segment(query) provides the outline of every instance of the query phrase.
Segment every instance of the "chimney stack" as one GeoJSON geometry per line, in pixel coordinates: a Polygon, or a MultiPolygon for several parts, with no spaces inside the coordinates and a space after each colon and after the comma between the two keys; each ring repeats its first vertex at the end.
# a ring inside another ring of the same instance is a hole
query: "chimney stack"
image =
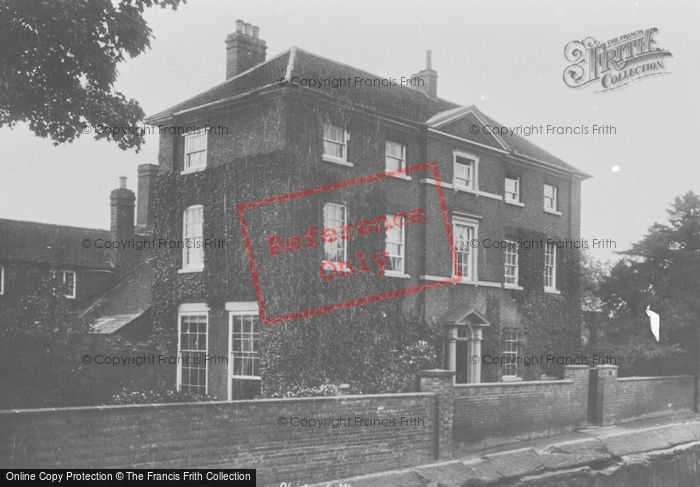
{"type": "Polygon", "coordinates": [[[156,164],[142,164],[138,166],[138,177],[136,219],[136,230],[139,235],[150,235],[153,231],[153,225],[155,198],[155,189],[156,181],[159,171],[159,166],[156,164]]]}
{"type": "Polygon", "coordinates": [[[110,216],[112,237],[116,240],[122,240],[132,238],[134,234],[134,216],[135,196],[133,191],[127,189],[126,184],[127,179],[124,175],[119,178],[119,188],[113,190],[110,195],[110,203],[111,209],[110,216]]]}
{"type": "Polygon", "coordinates": [[[249,69],[265,61],[267,48],[265,40],[259,39],[259,27],[245,22],[241,20],[236,20],[236,31],[228,35],[226,39],[227,58],[226,69],[226,79],[230,79],[244,71],[249,69]]]}
{"type": "Polygon", "coordinates": [[[431,50],[426,50],[426,68],[415,74],[412,76],[420,78],[421,82],[417,84],[416,89],[422,91],[432,99],[437,99],[437,78],[438,76],[436,71],[432,69],[431,50]]]}

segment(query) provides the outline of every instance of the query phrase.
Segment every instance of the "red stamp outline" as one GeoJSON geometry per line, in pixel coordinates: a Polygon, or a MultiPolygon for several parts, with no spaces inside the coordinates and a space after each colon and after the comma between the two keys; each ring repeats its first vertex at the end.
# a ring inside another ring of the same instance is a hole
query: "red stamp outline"
{"type": "Polygon", "coordinates": [[[407,174],[428,169],[432,170],[437,189],[444,224],[447,235],[452,256],[452,263],[456,261],[457,253],[454,243],[452,228],[449,219],[447,207],[437,164],[433,162],[422,163],[400,170],[383,172],[373,175],[309,189],[303,191],[280,195],[239,205],[238,212],[245,240],[246,249],[259,307],[259,317],[266,326],[290,320],[311,316],[343,308],[365,304],[394,297],[418,293],[430,289],[450,285],[459,281],[463,278],[459,274],[448,280],[430,283],[422,285],[350,300],[343,302],[286,314],[268,319],[261,285],[253,251],[251,238],[245,214],[246,210],[272,204],[278,202],[326,192],[353,185],[371,182],[399,174],[407,174]]]}

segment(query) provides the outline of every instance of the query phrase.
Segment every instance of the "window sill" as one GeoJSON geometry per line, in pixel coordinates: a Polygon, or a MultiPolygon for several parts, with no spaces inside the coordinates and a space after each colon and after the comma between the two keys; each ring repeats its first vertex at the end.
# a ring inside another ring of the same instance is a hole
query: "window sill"
{"type": "Polygon", "coordinates": [[[392,271],[384,271],[384,276],[391,277],[409,279],[411,276],[402,272],[392,271]]]}
{"type": "Polygon", "coordinates": [[[441,282],[451,282],[455,284],[471,285],[477,287],[485,287],[502,288],[502,283],[484,281],[470,280],[465,278],[451,277],[447,277],[428,275],[420,275],[420,279],[423,280],[441,282]]]}
{"type": "Polygon", "coordinates": [[[504,382],[517,382],[522,381],[522,378],[521,378],[517,376],[502,376],[501,381],[504,382]]]}
{"type": "Polygon", "coordinates": [[[554,288],[549,288],[545,287],[544,290],[545,293],[558,295],[562,294],[560,293],[562,292],[554,288]]]}
{"type": "Polygon", "coordinates": [[[544,211],[545,213],[558,216],[562,216],[562,213],[559,211],[547,209],[545,207],[544,211]]]}
{"type": "Polygon", "coordinates": [[[349,167],[353,167],[353,163],[345,160],[326,155],[323,155],[322,159],[323,161],[332,163],[349,167]]]}
{"type": "Polygon", "coordinates": [[[412,178],[409,176],[404,174],[398,173],[400,174],[389,174],[390,177],[404,180],[411,181],[412,181],[412,178]]]}
{"type": "Polygon", "coordinates": [[[206,168],[206,166],[200,166],[202,167],[197,167],[192,169],[184,170],[180,172],[180,175],[184,175],[189,174],[201,172],[205,170],[206,168]]]}
{"type": "Polygon", "coordinates": [[[504,283],[503,286],[504,289],[515,290],[521,291],[525,289],[521,286],[513,284],[508,284],[504,283]]]}
{"type": "Polygon", "coordinates": [[[243,380],[253,380],[260,381],[262,377],[258,376],[246,376],[236,375],[232,375],[231,377],[232,379],[243,380]]]}
{"type": "Polygon", "coordinates": [[[525,206],[524,203],[510,200],[504,199],[504,202],[507,204],[520,207],[524,207],[525,206]]]}
{"type": "Polygon", "coordinates": [[[204,266],[199,266],[195,267],[190,267],[178,269],[178,274],[194,273],[201,272],[204,270],[204,266]]]}
{"type": "MultiPolygon", "coordinates": [[[[456,191],[472,194],[478,197],[479,196],[490,198],[496,200],[502,201],[503,197],[500,195],[487,192],[479,190],[472,189],[467,187],[456,185],[449,183],[441,182],[439,185],[445,189],[452,189],[456,191]]],[[[419,181],[424,184],[429,184],[437,186],[438,184],[436,180],[429,178],[423,178],[419,181]]]]}

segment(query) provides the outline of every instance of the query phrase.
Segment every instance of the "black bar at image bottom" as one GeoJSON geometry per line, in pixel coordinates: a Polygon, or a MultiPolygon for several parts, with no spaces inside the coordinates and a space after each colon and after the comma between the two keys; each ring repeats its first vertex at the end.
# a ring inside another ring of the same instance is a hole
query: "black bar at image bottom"
{"type": "Polygon", "coordinates": [[[73,485],[90,482],[124,482],[130,485],[141,482],[150,484],[186,486],[203,485],[220,485],[224,482],[236,487],[256,487],[256,469],[250,469],[24,469],[0,469],[0,478],[15,485],[73,485]]]}

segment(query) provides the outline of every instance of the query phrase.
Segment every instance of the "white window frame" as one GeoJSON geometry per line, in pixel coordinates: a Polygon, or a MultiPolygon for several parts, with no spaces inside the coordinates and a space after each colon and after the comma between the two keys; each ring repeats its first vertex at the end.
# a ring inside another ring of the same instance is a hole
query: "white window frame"
{"type": "Polygon", "coordinates": [[[551,292],[557,292],[556,282],[558,277],[556,276],[557,270],[557,246],[553,243],[549,243],[545,245],[544,253],[545,251],[544,267],[543,271],[544,275],[544,290],[551,292]],[[548,275],[547,271],[551,267],[552,273],[551,285],[548,285],[548,275]],[[551,253],[551,257],[552,263],[548,265],[548,257],[551,253]]]}
{"type": "Polygon", "coordinates": [[[183,246],[182,259],[182,266],[179,272],[201,272],[204,268],[204,240],[203,236],[204,224],[204,214],[203,205],[192,205],[184,210],[182,218],[182,226],[183,230],[182,237],[183,246]],[[188,236],[188,214],[198,211],[202,214],[200,220],[201,223],[200,236],[188,236]],[[201,256],[201,263],[191,264],[191,257],[196,254],[187,251],[199,252],[201,256]],[[199,248],[188,249],[188,241],[192,240],[195,245],[199,238],[199,248]]]}
{"type": "Polygon", "coordinates": [[[328,228],[334,228],[338,234],[336,242],[327,242],[324,240],[323,246],[324,256],[323,263],[338,263],[347,261],[347,240],[341,239],[341,232],[338,230],[340,225],[347,225],[348,214],[347,205],[329,202],[326,202],[323,207],[322,216],[322,232],[328,228]],[[343,209],[343,222],[337,226],[326,226],[325,209],[328,206],[338,207],[343,209]],[[343,255],[342,261],[330,260],[327,258],[329,249],[333,247],[339,247],[337,243],[342,243],[343,255]]]}
{"type": "Polygon", "coordinates": [[[322,131],[322,157],[324,161],[349,166],[353,166],[353,164],[348,161],[348,148],[350,137],[349,132],[343,127],[327,122],[323,124],[322,131]],[[331,154],[326,154],[325,147],[326,142],[333,144],[340,145],[342,148],[342,158],[331,154]],[[343,132],[343,142],[326,137],[326,127],[335,128],[343,132]]]}
{"type": "Polygon", "coordinates": [[[4,266],[0,265],[0,295],[4,295],[5,291],[5,270],[4,266]]]}
{"type": "Polygon", "coordinates": [[[518,328],[504,327],[503,330],[504,335],[503,338],[503,349],[502,354],[505,356],[511,356],[515,358],[514,362],[511,364],[504,364],[502,380],[506,381],[518,379],[518,365],[517,361],[519,353],[519,336],[521,332],[518,328]],[[507,374],[506,372],[511,366],[514,374],[507,374]],[[514,333],[514,338],[506,335],[506,333],[514,333]],[[509,350],[507,344],[512,346],[513,350],[509,350]]]}
{"type": "Polygon", "coordinates": [[[548,183],[544,183],[543,192],[543,207],[545,212],[556,214],[560,214],[559,211],[558,199],[559,197],[558,190],[558,186],[548,183]],[[548,188],[551,188],[553,191],[553,195],[549,196],[547,192],[548,188]],[[548,206],[548,202],[552,202],[552,205],[548,206]]]}
{"type": "Polygon", "coordinates": [[[504,248],[504,287],[519,287],[519,251],[518,242],[511,240],[505,240],[507,245],[504,248]],[[515,273],[511,274],[508,273],[509,268],[513,268],[515,273]],[[509,263],[509,256],[513,256],[513,261],[509,263]],[[508,282],[509,278],[513,278],[515,282],[508,282]]]}
{"type": "Polygon", "coordinates": [[[406,260],[406,246],[405,231],[407,219],[403,217],[400,217],[404,223],[402,226],[394,225],[393,224],[394,215],[388,214],[386,216],[388,221],[392,228],[386,230],[385,241],[385,247],[384,251],[389,255],[389,261],[390,263],[392,258],[399,258],[401,263],[400,268],[396,269],[386,270],[384,275],[401,277],[405,276],[406,260]],[[396,242],[390,242],[389,239],[390,231],[398,227],[400,234],[400,241],[396,242]],[[389,243],[397,244],[402,251],[397,255],[391,254],[388,248],[389,243]]]}
{"type": "Polygon", "coordinates": [[[184,174],[196,172],[204,170],[207,166],[208,136],[207,131],[205,130],[195,133],[185,134],[183,140],[183,170],[180,174],[184,174]],[[198,139],[203,141],[203,149],[188,152],[188,144],[198,139]],[[190,155],[195,154],[199,154],[203,153],[202,157],[203,161],[202,163],[194,166],[190,164],[190,155]]]}
{"type": "MultiPolygon", "coordinates": [[[[262,381],[260,376],[234,375],[233,370],[234,366],[233,353],[233,321],[236,316],[252,316],[259,317],[259,310],[257,302],[230,302],[225,304],[225,308],[229,313],[228,340],[228,377],[227,396],[229,401],[233,399],[232,395],[233,393],[233,379],[252,380],[262,381]]],[[[257,354],[258,364],[260,359],[260,353],[258,349],[257,354]]],[[[258,336],[258,345],[260,339],[258,336]]],[[[262,329],[261,323],[259,328],[262,329]]]]}
{"type": "MultiPolygon", "coordinates": [[[[385,172],[405,171],[407,160],[406,161],[407,148],[405,144],[389,140],[385,140],[385,172]],[[392,144],[400,148],[400,157],[390,153],[389,148],[392,144]],[[392,161],[396,162],[398,166],[397,168],[391,168],[389,165],[391,160],[392,161]]],[[[412,179],[404,172],[402,173],[392,174],[392,176],[404,179],[412,179]]]]}
{"type": "Polygon", "coordinates": [[[520,176],[506,176],[504,180],[504,201],[507,203],[517,204],[521,204],[521,180],[520,176]],[[516,190],[514,194],[515,194],[515,198],[511,197],[512,192],[508,191],[508,181],[514,181],[516,190]]]}
{"type": "Polygon", "coordinates": [[[209,344],[208,327],[209,323],[208,308],[206,304],[198,303],[194,303],[186,305],[181,305],[178,314],[177,339],[177,358],[178,362],[176,370],[176,387],[178,391],[182,391],[182,382],[183,352],[194,353],[204,353],[205,357],[204,364],[205,390],[204,395],[208,394],[208,360],[205,359],[208,357],[209,344]],[[183,350],[181,341],[182,337],[182,317],[205,317],[205,345],[204,350],[183,350]]]}
{"type": "Polygon", "coordinates": [[[63,285],[66,285],[66,276],[71,273],[73,278],[73,283],[72,288],[70,293],[63,295],[69,299],[75,299],[77,294],[77,272],[73,270],[61,270],[62,282],[63,285]]]}
{"type": "Polygon", "coordinates": [[[478,258],[476,248],[472,246],[471,241],[478,241],[478,221],[458,216],[452,215],[452,229],[454,240],[454,245],[457,252],[456,259],[452,259],[452,277],[457,277],[457,268],[460,257],[460,243],[457,238],[457,234],[456,227],[459,226],[471,228],[471,239],[467,239],[465,244],[468,251],[469,258],[468,265],[469,275],[461,275],[461,281],[478,281],[478,258]]]}
{"type": "Polygon", "coordinates": [[[479,158],[473,154],[455,150],[453,153],[453,187],[456,189],[460,189],[472,191],[478,191],[478,168],[479,158]],[[467,167],[471,167],[471,178],[468,185],[457,182],[457,169],[458,165],[467,167]],[[465,164],[462,162],[458,162],[458,159],[467,159],[471,164],[465,164]]]}

